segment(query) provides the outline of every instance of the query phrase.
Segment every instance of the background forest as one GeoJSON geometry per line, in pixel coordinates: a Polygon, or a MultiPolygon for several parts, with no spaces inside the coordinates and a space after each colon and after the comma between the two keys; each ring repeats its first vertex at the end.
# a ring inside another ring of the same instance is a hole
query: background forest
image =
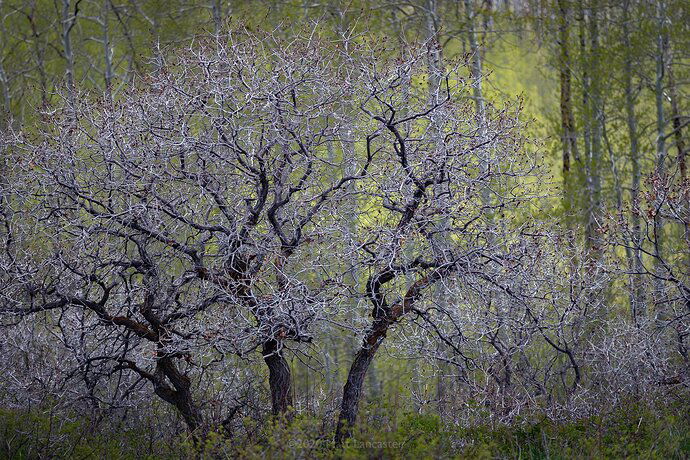
{"type": "Polygon", "coordinates": [[[687,160],[690,127],[690,4],[683,0],[447,0],[394,1],[0,0],[0,458],[599,458],[688,458],[690,451],[690,189],[687,160]]]}

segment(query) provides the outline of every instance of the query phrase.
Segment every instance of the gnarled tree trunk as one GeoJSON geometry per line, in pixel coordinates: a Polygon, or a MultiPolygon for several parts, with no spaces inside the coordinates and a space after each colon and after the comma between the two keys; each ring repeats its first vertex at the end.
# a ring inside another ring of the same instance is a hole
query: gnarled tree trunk
{"type": "Polygon", "coordinates": [[[271,393],[272,411],[274,415],[286,414],[293,403],[291,389],[291,372],[287,361],[284,357],[278,341],[274,339],[266,341],[263,345],[262,354],[269,369],[269,384],[271,393]]]}
{"type": "Polygon", "coordinates": [[[196,434],[203,423],[203,417],[200,410],[193,400],[190,379],[179,371],[170,357],[162,357],[157,361],[156,371],[151,380],[154,386],[155,393],[164,400],[174,406],[183,418],[189,431],[196,441],[196,434]],[[166,381],[172,384],[172,389],[166,381]]]}
{"type": "Polygon", "coordinates": [[[344,388],[340,414],[337,426],[335,440],[337,445],[341,445],[343,441],[351,435],[351,429],[355,423],[362,392],[363,383],[368,369],[373,359],[375,354],[386,335],[387,330],[390,323],[382,318],[375,321],[374,325],[363,341],[361,348],[356,355],[352,365],[348,373],[348,377],[344,388]]]}
{"type": "MultiPolygon", "coordinates": [[[[455,264],[449,264],[414,282],[407,290],[401,302],[388,306],[378,295],[374,294],[372,299],[375,305],[373,312],[374,321],[367,333],[349,371],[347,381],[344,387],[340,413],[335,436],[336,445],[341,445],[344,440],[351,436],[351,430],[355,422],[361,397],[364,378],[377,350],[385,338],[389,327],[400,319],[409,311],[425,289],[433,284],[447,274],[456,269],[455,264]]],[[[384,277],[380,274],[374,278],[374,283],[387,282],[396,277],[389,271],[384,277]]],[[[378,287],[373,289],[378,292],[378,287]]]]}

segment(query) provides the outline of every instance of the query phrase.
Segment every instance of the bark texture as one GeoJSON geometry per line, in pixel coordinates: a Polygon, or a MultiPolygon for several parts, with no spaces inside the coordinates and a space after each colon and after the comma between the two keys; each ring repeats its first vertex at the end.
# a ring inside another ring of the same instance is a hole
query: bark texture
{"type": "Polygon", "coordinates": [[[278,340],[269,340],[263,344],[263,348],[262,352],[265,362],[269,369],[269,384],[271,392],[272,409],[273,415],[286,414],[293,404],[291,389],[291,375],[289,365],[282,353],[278,340]]]}

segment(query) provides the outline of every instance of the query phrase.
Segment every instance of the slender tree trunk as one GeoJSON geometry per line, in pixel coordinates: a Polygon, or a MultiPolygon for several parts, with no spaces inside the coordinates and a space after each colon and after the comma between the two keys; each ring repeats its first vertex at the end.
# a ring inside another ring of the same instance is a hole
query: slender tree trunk
{"type": "Polygon", "coordinates": [[[562,134],[561,138],[563,151],[562,158],[562,165],[564,188],[564,198],[568,204],[567,208],[570,208],[570,192],[569,188],[572,184],[569,183],[571,172],[571,159],[579,162],[579,154],[577,148],[577,141],[574,126],[574,119],[572,107],[571,92],[571,65],[569,43],[570,12],[567,0],[558,0],[559,24],[559,59],[560,93],[561,126],[562,134]]]}
{"type": "Polygon", "coordinates": [[[666,123],[663,102],[664,96],[664,81],[666,50],[666,39],[664,31],[664,22],[665,10],[663,0],[657,3],[658,26],[657,37],[657,51],[655,59],[656,67],[655,90],[657,138],[656,146],[657,158],[657,173],[661,174],[665,174],[665,159],[666,155],[665,142],[665,125],[666,123]]]}
{"type": "Polygon", "coordinates": [[[266,341],[263,345],[262,353],[265,362],[269,369],[269,384],[271,393],[272,411],[274,415],[286,414],[293,405],[290,365],[284,357],[279,342],[274,339],[266,341]]]}
{"type": "Polygon", "coordinates": [[[590,51],[589,62],[589,72],[590,78],[589,91],[591,95],[589,112],[591,124],[591,147],[589,161],[589,171],[587,184],[589,198],[586,231],[588,247],[593,251],[594,261],[598,261],[602,248],[601,241],[598,232],[601,224],[602,214],[600,172],[601,162],[601,140],[602,106],[600,68],[599,36],[597,2],[593,1],[589,14],[590,51]]]}
{"type": "Polygon", "coordinates": [[[222,27],[223,16],[222,5],[222,0],[212,0],[212,12],[215,32],[216,36],[220,34],[222,27]]]}
{"type": "Polygon", "coordinates": [[[425,23],[426,27],[426,36],[428,49],[427,58],[427,65],[429,76],[429,104],[433,105],[439,102],[439,95],[441,75],[443,68],[441,46],[438,39],[438,27],[439,17],[437,9],[437,0],[427,0],[425,13],[426,19],[425,23]]]}
{"type": "Polygon", "coordinates": [[[31,11],[27,14],[27,18],[30,24],[32,36],[31,42],[33,42],[34,54],[38,75],[41,94],[41,101],[44,106],[47,105],[48,99],[48,80],[45,63],[45,54],[47,45],[41,36],[37,23],[36,15],[37,13],[35,4],[32,4],[31,11]]]}
{"type": "Polygon", "coordinates": [[[484,135],[486,130],[485,115],[485,105],[483,95],[482,81],[483,77],[482,72],[482,60],[475,29],[475,18],[476,14],[471,0],[464,0],[468,41],[470,46],[470,51],[472,55],[471,66],[471,72],[473,80],[473,97],[475,101],[476,112],[480,123],[480,127],[484,135]]]}
{"type": "Polygon", "coordinates": [[[671,114],[674,140],[677,151],[677,161],[681,176],[681,180],[687,179],[686,150],[685,143],[682,130],[683,130],[681,119],[681,115],[678,102],[678,95],[674,72],[672,55],[669,56],[666,68],[666,72],[668,79],[668,94],[671,106],[671,114]]]}
{"type": "Polygon", "coordinates": [[[567,13],[563,5],[563,0],[559,0],[559,10],[560,14],[559,23],[559,38],[560,54],[559,58],[560,92],[561,126],[562,160],[562,169],[564,189],[564,198],[568,199],[568,187],[570,170],[571,150],[571,146],[569,136],[570,125],[568,107],[570,100],[570,71],[568,65],[568,41],[567,43],[568,32],[567,13]]]}
{"type": "MultiPolygon", "coordinates": [[[[578,148],[575,127],[575,119],[572,104],[572,65],[570,47],[570,39],[571,9],[570,0],[558,0],[559,51],[558,61],[560,81],[561,142],[562,146],[563,204],[565,212],[565,221],[568,227],[567,237],[569,241],[568,248],[574,248],[576,235],[574,223],[575,195],[576,188],[573,179],[579,177],[573,174],[571,161],[578,163],[577,172],[582,167],[578,148]]],[[[575,262],[575,257],[571,257],[571,261],[575,262]]]]}
{"type": "Polygon", "coordinates": [[[494,12],[494,7],[493,0],[484,0],[482,3],[482,11],[483,9],[482,18],[482,42],[486,43],[487,33],[493,29],[494,22],[493,18],[494,12]]]}
{"type": "MultiPolygon", "coordinates": [[[[622,215],[624,209],[623,196],[623,188],[615,154],[607,133],[607,122],[605,117],[602,121],[602,133],[604,142],[608,151],[616,200],[616,207],[622,215]]],[[[631,275],[631,282],[630,297],[632,317],[637,325],[636,291],[632,285],[640,276],[631,275]]],[[[635,254],[633,249],[629,243],[626,235],[623,235],[625,248],[626,260],[628,267],[634,267],[634,260],[635,254]]]]}
{"type": "MultiPolygon", "coordinates": [[[[444,67],[442,55],[442,48],[439,39],[439,27],[440,17],[438,13],[438,6],[436,0],[427,0],[425,13],[426,19],[425,23],[426,27],[427,57],[427,68],[429,84],[429,98],[428,103],[429,109],[439,104],[444,99],[441,95],[441,82],[444,71],[444,67]]],[[[443,147],[443,137],[442,126],[440,118],[441,114],[434,111],[431,115],[431,128],[433,135],[433,148],[441,155],[446,154],[441,150],[443,147]]],[[[446,245],[446,241],[432,242],[431,243],[434,250],[444,250],[446,245]],[[436,243],[441,243],[440,249],[436,243]]],[[[445,198],[442,198],[442,202],[438,204],[445,207],[445,198]]],[[[441,226],[447,226],[447,219],[441,223],[441,226]]],[[[439,186],[438,194],[442,196],[439,186]]]]}
{"type": "MultiPolygon", "coordinates": [[[[62,40],[63,50],[66,62],[66,77],[68,100],[72,111],[76,108],[75,92],[74,57],[71,40],[71,32],[76,22],[77,6],[75,6],[74,14],[71,10],[71,0],[62,0],[62,40]]],[[[77,0],[77,5],[80,2],[77,0]]]]}
{"type": "Polygon", "coordinates": [[[582,79],[582,110],[583,130],[584,170],[584,180],[587,191],[583,205],[584,210],[585,230],[585,242],[588,248],[590,241],[588,232],[589,226],[591,207],[590,203],[591,175],[591,126],[590,99],[590,73],[588,63],[588,56],[586,40],[586,33],[588,18],[588,13],[583,0],[580,0],[578,4],[578,29],[580,54],[579,63],[582,79]]]}
{"type": "MultiPolygon", "coordinates": [[[[357,170],[356,136],[357,138],[355,116],[352,111],[357,109],[346,103],[343,107],[343,117],[348,121],[344,126],[340,134],[341,139],[342,157],[341,173],[343,177],[355,175],[357,170]]],[[[350,182],[344,187],[347,195],[342,205],[343,215],[346,222],[345,231],[345,238],[347,242],[356,240],[358,221],[358,205],[355,193],[354,182],[350,182]]],[[[342,37],[346,36],[349,26],[346,20],[346,12],[339,7],[338,12],[338,30],[342,37]]],[[[357,286],[361,275],[355,264],[349,267],[348,280],[353,287],[357,286]]],[[[345,342],[345,354],[349,356],[357,349],[357,342],[355,336],[347,335],[345,342]]],[[[379,386],[376,370],[373,366],[369,373],[369,384],[373,391],[377,391],[379,386]]],[[[348,309],[347,320],[354,321],[354,315],[357,299],[352,299],[352,308],[348,309]]],[[[351,44],[345,39],[344,44],[347,50],[351,44]]]]}
{"type": "MultiPolygon", "coordinates": [[[[655,90],[657,139],[656,140],[656,169],[655,174],[657,178],[655,187],[663,187],[665,183],[665,159],[666,155],[665,134],[664,91],[664,78],[666,51],[666,39],[664,31],[665,11],[664,0],[658,0],[657,5],[657,41],[655,90]]],[[[662,278],[664,269],[661,261],[664,256],[663,251],[663,237],[664,225],[660,210],[661,203],[656,201],[655,205],[657,209],[654,215],[654,267],[656,275],[654,282],[654,289],[655,317],[661,323],[668,318],[664,311],[664,284],[662,278]]],[[[663,189],[659,189],[654,191],[658,201],[664,193],[663,189]]]]}
{"type": "MultiPolygon", "coordinates": [[[[4,21],[0,21],[0,88],[2,96],[2,110],[0,113],[0,129],[4,129],[8,127],[11,116],[11,107],[10,82],[3,64],[5,56],[5,51],[8,45],[7,42],[7,30],[6,32],[4,21]]],[[[3,2],[0,0],[0,10],[3,6],[3,2]]]]}
{"type": "MultiPolygon", "coordinates": [[[[435,0],[427,0],[425,13],[426,39],[428,48],[427,59],[427,66],[429,77],[429,100],[428,104],[430,109],[444,100],[442,85],[442,81],[445,70],[442,46],[440,42],[441,16],[438,10],[439,2],[435,0]]],[[[449,226],[449,220],[446,216],[437,225],[439,236],[435,237],[429,241],[434,257],[438,260],[445,260],[451,243],[445,235],[449,226]]],[[[433,148],[441,155],[445,155],[443,143],[443,133],[441,117],[441,113],[432,112],[431,128],[433,133],[433,148]]],[[[439,406],[441,412],[444,397],[444,382],[442,378],[445,363],[439,362],[439,373],[436,387],[439,406]]],[[[440,305],[447,306],[448,301],[442,286],[438,285],[434,287],[434,299],[440,305]]],[[[448,207],[447,196],[443,193],[443,185],[437,185],[435,189],[436,200],[442,208],[448,207]]],[[[419,381],[419,368],[415,365],[412,369],[414,382],[419,381]]]]}
{"type": "Polygon", "coordinates": [[[0,55],[0,88],[2,91],[2,113],[0,113],[0,129],[5,129],[9,124],[11,109],[11,102],[9,88],[9,81],[6,73],[2,64],[2,55],[0,55]]]}
{"type": "MultiPolygon", "coordinates": [[[[5,48],[7,44],[5,40],[6,33],[3,21],[0,21],[0,52],[0,88],[2,91],[2,110],[0,110],[0,132],[9,128],[11,121],[11,103],[9,85],[9,80],[3,66],[3,62],[5,54],[5,48]]],[[[6,196],[4,191],[9,189],[7,185],[9,181],[8,172],[6,166],[8,158],[4,151],[0,150],[0,219],[8,235],[11,234],[11,228],[10,217],[6,211],[6,196]]],[[[0,0],[0,8],[2,8],[2,0],[0,0]]]]}
{"type": "Polygon", "coordinates": [[[109,24],[110,2],[112,0],[103,0],[102,12],[103,34],[104,56],[104,79],[106,96],[110,102],[112,99],[112,82],[113,78],[112,59],[112,51],[110,41],[109,24]]]}
{"type": "MultiPolygon", "coordinates": [[[[473,98],[475,102],[475,107],[480,136],[482,140],[487,138],[486,110],[485,103],[483,96],[483,88],[482,59],[481,52],[477,38],[475,27],[476,12],[474,9],[473,0],[464,0],[467,32],[467,36],[472,56],[471,67],[471,74],[473,82],[473,98]]],[[[482,205],[486,206],[491,206],[491,199],[489,187],[484,187],[481,192],[482,205]]],[[[480,166],[482,175],[488,172],[488,162],[491,160],[487,158],[480,166]]],[[[492,245],[492,234],[489,232],[489,245],[492,245]]],[[[492,217],[490,210],[487,215],[490,220],[492,217]]]]}
{"type": "Polygon", "coordinates": [[[642,239],[640,223],[640,203],[639,199],[641,176],[640,160],[638,140],[637,119],[635,112],[635,98],[633,93],[632,76],[632,49],[630,39],[630,16],[629,12],[630,0],[625,0],[623,7],[623,42],[626,52],[624,64],[624,83],[626,114],[626,119],[630,144],[630,154],[632,174],[632,182],[630,190],[630,195],[632,211],[631,213],[633,258],[629,260],[630,282],[631,287],[630,294],[630,307],[633,320],[637,323],[641,318],[646,316],[646,305],[644,288],[641,276],[644,268],[642,264],[642,239]]]}
{"type": "MultiPolygon", "coordinates": [[[[486,116],[486,108],[483,93],[483,73],[482,54],[477,40],[476,23],[477,13],[474,6],[473,0],[464,0],[467,38],[472,56],[471,67],[471,74],[473,82],[473,96],[480,135],[480,139],[487,139],[488,135],[486,116]]],[[[500,348],[495,345],[506,340],[507,333],[505,329],[504,312],[497,310],[497,323],[496,342],[492,344],[497,352],[497,356],[501,354],[500,348]]],[[[491,210],[492,202],[491,189],[485,185],[480,192],[482,204],[487,210],[485,213],[489,221],[493,221],[493,214],[491,210]]],[[[494,251],[495,237],[490,231],[487,235],[486,250],[490,252],[494,251]]],[[[501,357],[506,375],[510,374],[512,363],[510,357],[501,357]]],[[[490,160],[487,152],[487,158],[480,166],[482,174],[488,174],[490,160]]],[[[502,397],[508,389],[508,382],[506,378],[506,385],[501,386],[502,397]]],[[[486,303],[489,309],[492,302],[490,298],[486,303]]]]}
{"type": "MultiPolygon", "coordinates": [[[[668,91],[671,107],[671,111],[673,134],[677,151],[677,162],[680,174],[680,181],[687,181],[688,179],[686,160],[686,151],[685,140],[683,134],[683,126],[681,120],[681,115],[678,103],[678,97],[677,86],[673,66],[673,55],[671,43],[668,44],[669,54],[666,69],[668,80],[668,91]]],[[[682,221],[684,238],[688,251],[686,255],[686,266],[690,268],[690,207],[686,201],[685,207],[681,211],[681,217],[682,221]]]]}

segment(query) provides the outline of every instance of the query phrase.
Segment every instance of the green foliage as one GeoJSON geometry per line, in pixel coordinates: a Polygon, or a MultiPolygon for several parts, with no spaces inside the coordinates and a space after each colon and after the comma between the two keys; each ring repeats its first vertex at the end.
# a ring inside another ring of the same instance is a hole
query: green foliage
{"type": "Polygon", "coordinates": [[[91,420],[78,416],[73,416],[68,420],[38,411],[23,412],[12,410],[0,409],[0,459],[66,458],[89,459],[103,458],[132,459],[148,459],[169,457],[171,444],[152,439],[150,431],[143,428],[127,429],[116,431],[96,427],[91,420]]]}
{"type": "Polygon", "coordinates": [[[112,432],[103,428],[95,430],[88,420],[79,418],[66,422],[39,412],[22,413],[9,410],[0,410],[0,458],[24,459],[41,457],[94,459],[99,458],[141,459],[173,458],[320,459],[366,459],[371,458],[404,459],[462,458],[483,459],[503,458],[534,459],[608,458],[682,459],[690,456],[690,421],[686,406],[670,406],[660,410],[639,404],[631,403],[604,416],[594,416],[564,423],[542,419],[517,420],[513,425],[460,427],[445,425],[437,415],[407,413],[396,416],[389,411],[384,419],[391,423],[363,420],[352,438],[339,450],[333,443],[333,426],[325,425],[320,417],[299,414],[290,419],[280,418],[262,421],[247,418],[242,421],[242,428],[229,436],[227,432],[211,432],[196,443],[183,436],[151,442],[149,432],[143,428],[112,432]]]}
{"type": "Polygon", "coordinates": [[[545,420],[495,428],[481,427],[472,427],[460,431],[459,437],[467,441],[467,445],[462,451],[464,456],[471,458],[518,458],[541,459],[599,458],[686,458],[689,452],[690,431],[688,429],[688,419],[676,414],[666,413],[660,416],[648,408],[632,405],[605,416],[596,416],[567,423],[559,423],[545,420]]]}
{"type": "MultiPolygon", "coordinates": [[[[351,458],[690,458],[690,433],[687,407],[658,409],[633,404],[609,414],[564,423],[529,419],[506,426],[473,425],[463,428],[445,425],[438,416],[414,413],[410,397],[412,366],[378,356],[371,370],[387,376],[361,405],[360,422],[354,437],[339,451],[333,444],[333,426],[320,417],[299,415],[289,420],[244,420],[241,429],[231,435],[213,431],[198,442],[171,435],[155,437],[145,428],[104,428],[79,415],[60,419],[49,412],[0,409],[0,458],[351,458]]],[[[164,53],[188,46],[194,36],[213,29],[209,2],[154,0],[146,2],[119,2],[105,15],[100,2],[83,2],[72,34],[77,88],[104,87],[105,48],[102,42],[107,23],[116,95],[126,90],[133,75],[153,66],[159,45],[164,53]]],[[[520,97],[525,109],[526,135],[538,137],[545,147],[527,146],[525,152],[541,151],[557,185],[562,183],[558,73],[556,67],[556,27],[542,35],[536,33],[552,12],[541,18],[499,10],[494,13],[495,29],[486,33],[484,96],[489,100],[520,97]]],[[[653,11],[643,2],[633,11],[631,47],[623,47],[616,1],[606,5],[613,21],[602,29],[597,77],[606,83],[601,110],[608,133],[602,159],[598,164],[604,196],[604,208],[618,213],[613,197],[616,188],[622,189],[624,205],[628,205],[631,178],[630,141],[624,118],[623,59],[629,52],[634,64],[635,113],[638,118],[642,171],[653,171],[656,140],[653,79],[657,28],[653,11]],[[614,163],[621,178],[613,178],[614,163]]],[[[66,61],[62,52],[59,3],[46,0],[28,1],[12,0],[0,3],[0,63],[7,75],[0,88],[7,90],[9,110],[23,121],[27,130],[40,121],[37,108],[56,101],[55,90],[64,84],[66,61]]],[[[268,26],[279,28],[289,35],[308,18],[320,18],[335,35],[351,27],[365,39],[405,36],[408,41],[423,40],[423,18],[410,3],[388,12],[376,2],[357,0],[343,3],[323,2],[329,7],[308,9],[305,2],[237,1],[226,5],[223,21],[233,25],[243,22],[251,30],[268,26]]],[[[573,160],[571,175],[563,199],[549,189],[555,203],[543,211],[570,221],[572,227],[583,227],[583,210],[587,208],[585,168],[573,160]]],[[[570,33],[573,80],[572,97],[579,143],[589,109],[583,104],[582,72],[588,58],[579,42],[580,28],[572,21],[570,33]]],[[[463,55],[467,51],[463,36],[466,24],[456,2],[440,2],[444,37],[444,60],[463,55]]],[[[668,30],[681,96],[687,92],[687,28],[680,23],[668,30]]],[[[685,227],[668,225],[666,246],[671,264],[682,264],[685,227]]],[[[608,289],[613,314],[620,314],[629,302],[624,279],[619,280],[608,289]]],[[[369,212],[370,203],[360,202],[358,226],[370,226],[388,215],[369,212]]],[[[669,25],[686,15],[687,2],[671,1],[668,6],[669,25]]],[[[339,391],[347,370],[336,362],[331,391],[339,391]]],[[[35,251],[50,251],[49,243],[35,236],[35,251]]],[[[532,220],[534,210],[527,210],[515,219],[532,220]]],[[[625,251],[620,248],[611,254],[624,263],[625,251]]],[[[687,98],[680,97],[681,113],[687,113],[687,98]]],[[[310,374],[293,368],[297,381],[310,374]]],[[[676,150],[668,148],[669,162],[676,150]]]]}
{"type": "Polygon", "coordinates": [[[437,416],[425,415],[407,415],[395,430],[387,432],[368,427],[358,433],[353,442],[345,447],[342,458],[412,458],[416,459],[437,458],[514,458],[537,459],[602,458],[686,458],[690,453],[690,434],[687,417],[673,413],[665,413],[660,416],[649,408],[631,405],[605,417],[593,417],[567,423],[560,423],[546,420],[536,421],[525,421],[511,426],[454,428],[444,427],[437,416]]]}

